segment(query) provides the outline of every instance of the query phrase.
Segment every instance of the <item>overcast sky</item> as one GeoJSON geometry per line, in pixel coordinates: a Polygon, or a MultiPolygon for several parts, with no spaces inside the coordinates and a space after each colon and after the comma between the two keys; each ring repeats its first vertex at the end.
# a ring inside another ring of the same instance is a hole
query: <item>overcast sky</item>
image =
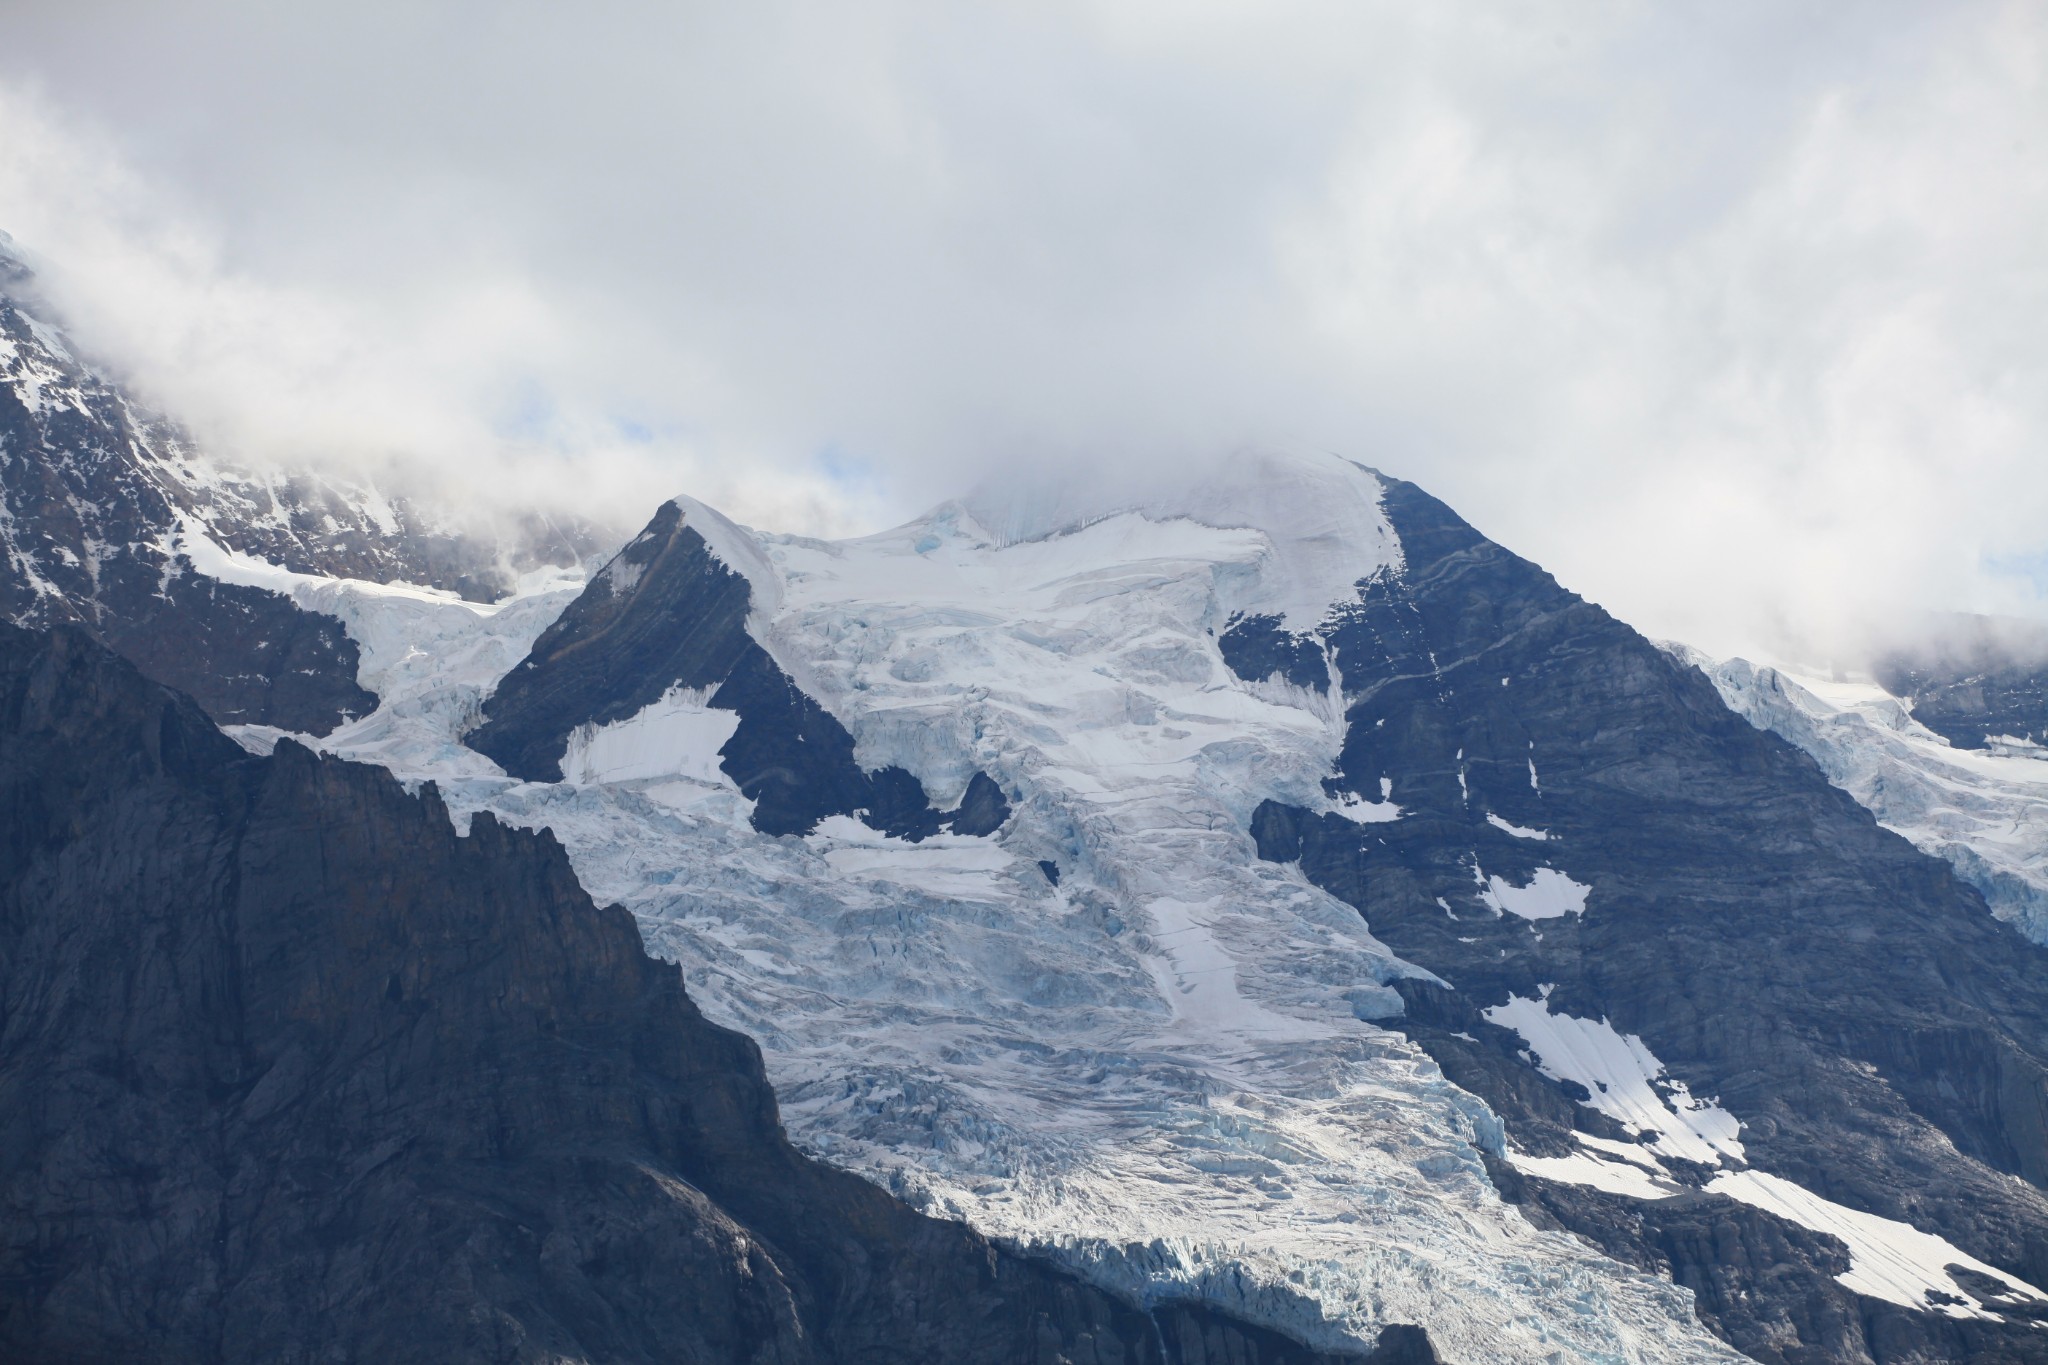
{"type": "Polygon", "coordinates": [[[636,525],[664,493],[686,490],[764,528],[839,533],[898,521],[999,467],[1133,465],[1172,479],[1177,462],[1253,443],[1327,447],[1426,485],[1491,535],[1646,630],[1720,649],[1785,650],[1862,618],[1941,607],[2048,613],[2048,5],[1985,3],[1202,3],[377,3],[330,5],[14,0],[0,7],[0,217],[88,343],[224,451],[427,471],[496,496],[605,507],[636,525]]]}

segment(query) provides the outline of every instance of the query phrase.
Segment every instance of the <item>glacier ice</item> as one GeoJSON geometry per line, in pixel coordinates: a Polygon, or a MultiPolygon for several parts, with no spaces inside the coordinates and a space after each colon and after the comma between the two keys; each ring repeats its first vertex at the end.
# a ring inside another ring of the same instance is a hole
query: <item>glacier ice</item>
{"type": "MultiPolygon", "coordinates": [[[[1144,1298],[1193,1294],[1320,1342],[1367,1339],[1387,1322],[1423,1322],[1447,1360],[1648,1362],[1740,1359],[1697,1324],[1687,1290],[1609,1261],[1572,1236],[1538,1230],[1491,1188],[1479,1154],[1505,1150],[1500,1120],[1382,1020],[1401,1008],[1387,981],[1418,972],[1379,945],[1357,913],[1252,851],[1249,816],[1267,798],[1320,808],[1342,737],[1341,707],[1317,693],[1246,685],[1223,665],[1214,636],[1235,613],[1266,610],[1312,625],[1366,573],[1401,563],[1370,472],[1332,460],[1302,462],[1257,500],[1216,481],[1169,500],[1082,510],[953,504],[894,532],[838,543],[724,530],[713,550],[755,585],[749,632],[854,734],[865,766],[902,765],[947,804],[982,770],[1009,792],[1015,814],[992,840],[943,835],[911,845],[839,818],[802,837],[755,833],[739,794],[710,779],[695,698],[675,694],[633,719],[632,743],[585,735],[577,781],[520,784],[459,743],[481,699],[569,599],[569,586],[543,584],[493,610],[387,587],[298,577],[273,583],[345,621],[381,707],[318,744],[439,785],[458,821],[486,807],[508,822],[555,830],[592,895],[632,909],[652,950],[678,962],[705,1013],[758,1039],[796,1140],[910,1199],[1144,1298]]],[[[214,561],[205,571],[259,573],[258,567],[214,561]]]]}
{"type": "Polygon", "coordinates": [[[2048,763],[2021,753],[1961,750],[1914,721],[1907,706],[1874,683],[1832,681],[1738,659],[1717,661],[1681,646],[1666,647],[1706,673],[1728,705],[1760,728],[1772,730],[1813,756],[1831,781],[1917,847],[1952,864],[1964,879],[1983,893],[1993,912],[2037,942],[2048,943],[2048,763]]]}

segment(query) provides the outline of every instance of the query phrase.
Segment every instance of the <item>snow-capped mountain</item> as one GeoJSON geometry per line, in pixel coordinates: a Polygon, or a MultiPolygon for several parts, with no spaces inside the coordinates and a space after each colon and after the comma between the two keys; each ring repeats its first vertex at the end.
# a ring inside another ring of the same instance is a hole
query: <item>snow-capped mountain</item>
{"type": "Polygon", "coordinates": [[[593,527],[536,516],[510,529],[472,525],[452,513],[382,493],[372,482],[327,475],[238,468],[208,457],[173,423],[140,407],[100,369],[77,356],[40,301],[31,276],[0,239],[0,617],[20,623],[78,622],[164,680],[199,698],[216,717],[323,733],[346,716],[366,714],[376,699],[354,685],[357,651],[331,618],[307,615],[263,588],[231,585],[193,569],[193,557],[228,552],[303,572],[373,581],[405,581],[483,602],[504,596],[528,573],[576,565],[612,537],[593,527]]]}
{"type": "MultiPolygon", "coordinates": [[[[434,788],[459,827],[550,829],[593,898],[625,906],[710,1019],[757,1038],[790,1135],[808,1152],[1136,1305],[1194,1301],[1326,1352],[1357,1351],[1415,1324],[1446,1361],[1979,1361],[2048,1359],[2048,953],[2028,938],[2036,860],[2019,758],[1950,750],[1896,709],[1666,652],[1485,537],[1416,486],[1329,455],[1250,455],[1114,492],[1013,480],[871,537],[832,542],[753,531],[681,496],[587,579],[573,546],[474,592],[422,550],[418,516],[344,489],[332,528],[291,482],[224,475],[144,419],[31,311],[6,302],[0,411],[10,616],[79,622],[262,755],[284,736],[434,788]]],[[[1920,673],[1967,729],[1974,678],[1920,673]]],[[[2024,680],[1994,689],[2002,713],[2026,706],[2024,680]]],[[[489,544],[463,542],[463,564],[501,563],[489,544]]]]}
{"type": "Polygon", "coordinates": [[[911,1198],[1138,1296],[1189,1293],[1327,1345],[1420,1320],[1448,1360],[2020,1358],[2042,1341],[2044,958],[1938,864],[1879,828],[1797,751],[1732,714],[1700,676],[1477,534],[1417,488],[1333,458],[1264,458],[1136,506],[952,504],[891,533],[845,543],[756,534],[678,499],[592,581],[489,609],[301,576],[281,585],[345,622],[382,707],[321,743],[438,786],[453,809],[555,831],[593,894],[625,903],[713,1017],[757,1036],[798,1142],[911,1198]]]}
{"type": "MultiPolygon", "coordinates": [[[[1691,1322],[1682,1294],[1523,1220],[1487,1186],[1479,1144],[1500,1144],[1493,1118],[1399,1037],[1363,1020],[1400,1007],[1381,979],[1401,971],[1352,911],[1254,858],[1246,827],[1258,799],[1276,790],[1311,800],[1337,749],[1339,720],[1327,697],[1233,678],[1215,642],[1268,566],[1294,577],[1301,549],[1248,530],[1128,513],[1023,541],[998,542],[957,506],[883,537],[844,545],[754,536],[699,507],[674,504],[598,576],[498,689],[475,736],[554,735],[553,752],[514,761],[557,764],[572,780],[515,782],[453,744],[474,681],[456,668],[395,688],[372,649],[364,671],[394,712],[439,714],[440,733],[374,717],[334,733],[324,747],[436,782],[452,806],[556,830],[594,894],[635,910],[655,951],[678,958],[707,1012],[760,1038],[794,1135],[810,1149],[994,1234],[1059,1254],[1108,1285],[1146,1299],[1190,1293],[1329,1346],[1368,1340],[1387,1322],[1424,1322],[1449,1358],[1697,1358],[1717,1345],[1691,1322]],[[890,833],[902,810],[876,808],[874,777],[896,771],[918,787],[908,806],[953,812],[986,780],[1010,808],[995,830],[890,833]],[[790,738],[758,784],[746,735],[785,728],[790,738]],[[646,691],[609,707],[600,679],[646,691]],[[814,798],[793,816],[788,791],[814,798]]],[[[450,604],[433,629],[394,646],[418,659],[459,659],[513,622],[450,604]]],[[[1344,466],[1302,486],[1303,506],[1340,492],[1377,519],[1369,477],[1344,466]]],[[[366,595],[335,608],[367,640],[392,599],[366,595]]]]}

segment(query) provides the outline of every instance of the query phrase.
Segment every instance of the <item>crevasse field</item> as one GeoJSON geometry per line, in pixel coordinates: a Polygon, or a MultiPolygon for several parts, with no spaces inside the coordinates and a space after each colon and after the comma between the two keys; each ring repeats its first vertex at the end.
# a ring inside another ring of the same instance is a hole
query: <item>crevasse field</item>
{"type": "MultiPolygon", "coordinates": [[[[1647,1199],[1672,1192],[1660,1155],[1724,1166],[1713,1188],[1844,1238],[1858,1290],[1912,1304],[1967,1259],[1946,1244],[1742,1168],[1739,1125],[1711,1101],[1673,1089],[1641,1042],[1519,997],[1497,1012],[1554,1076],[1583,1082],[1611,1114],[1652,1139],[1640,1149],[1587,1137],[1584,1154],[1543,1160],[1505,1151],[1499,1121],[1400,1035],[1376,1024],[1400,1009],[1385,981],[1416,971],[1376,942],[1356,912],[1253,853],[1249,816],[1268,797],[1369,822],[1401,819],[1401,791],[1335,806],[1321,787],[1342,742],[1342,699],[1328,691],[1238,680],[1214,639],[1235,613],[1268,613],[1306,629],[1369,574],[1402,571],[1373,475],[1341,461],[1271,461],[1168,501],[1073,507],[973,500],[871,538],[834,542],[755,534],[685,501],[688,521],[753,589],[749,633],[855,734],[864,766],[902,765],[948,806],[981,769],[1011,794],[1015,815],[994,840],[940,835],[912,845],[838,816],[805,837],[761,836],[716,758],[735,720],[680,689],[628,720],[575,735],[558,784],[517,783],[459,742],[490,689],[583,585],[554,577],[488,608],[428,590],[301,576],[222,551],[190,525],[182,545],[202,572],[279,589],[345,620],[381,705],[317,745],[439,786],[459,821],[486,806],[510,822],[555,830],[592,895],[632,909],[652,950],[678,962],[705,1013],[759,1040],[795,1139],[912,1200],[1144,1295],[1198,1295],[1321,1343],[1421,1321],[1448,1359],[1599,1362],[1740,1359],[1695,1322],[1686,1290],[1624,1270],[1572,1237],[1537,1230],[1493,1193],[1478,1156],[1486,1148],[1541,1174],[1647,1199]]],[[[1496,910],[1538,920],[1580,912],[1587,889],[1558,873],[1518,887],[1474,868],[1496,910]]],[[[243,727],[244,744],[267,748],[278,732],[243,727]]]]}

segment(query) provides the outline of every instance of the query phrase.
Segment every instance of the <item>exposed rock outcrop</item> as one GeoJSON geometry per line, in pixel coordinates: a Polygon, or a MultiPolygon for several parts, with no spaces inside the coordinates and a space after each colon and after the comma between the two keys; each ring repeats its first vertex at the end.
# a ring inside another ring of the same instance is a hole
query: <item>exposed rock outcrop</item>
{"type": "MultiPolygon", "coordinates": [[[[1488,1017],[1511,1000],[1639,1037],[1675,1080],[1739,1118],[1747,1162],[1844,1205],[1940,1234],[1963,1251],[2039,1285],[2048,1275],[2048,953],[1991,916],[1978,893],[1874,821],[1794,747],[1732,715],[1703,677],[1478,533],[1415,486],[1389,479],[1385,508],[1400,537],[1406,565],[1364,584],[1360,603],[1318,633],[1342,674],[1347,730],[1333,793],[1398,803],[1401,818],[1370,824],[1268,802],[1252,824],[1263,857],[1298,863],[1312,881],[1360,909],[1379,938],[1450,985],[1401,980],[1409,1030],[1457,1082],[1491,1101],[1523,1153],[1550,1158],[1586,1150],[1575,1136],[1634,1141],[1579,1087],[1542,1075],[1519,1035],[1488,1017]],[[1540,884],[1581,898],[1513,900],[1540,884]]],[[[1504,1178],[1506,1192],[1617,1254],[1694,1286],[1707,1324],[1760,1360],[2040,1360],[2048,1335],[2019,1308],[1998,1322],[1860,1298],[1835,1280],[1846,1263],[1838,1242],[1710,1194],[1634,1200],[1528,1177],[1504,1178]]]]}
{"type": "Polygon", "coordinates": [[[866,772],[856,760],[854,739],[842,723],[802,690],[746,630],[753,586],[690,522],[716,516],[669,501],[536,642],[530,654],[502,680],[483,708],[485,722],[464,741],[517,777],[558,782],[571,736],[578,728],[626,720],[677,688],[707,691],[709,707],[738,714],[737,728],[720,752],[721,768],[754,804],[753,825],[766,834],[807,833],[828,815],[856,815],[883,833],[918,841],[945,830],[974,835],[994,834],[1009,816],[1008,800],[995,781],[978,772],[953,813],[935,809],[919,779],[897,766],[866,772]]]}
{"type": "Polygon", "coordinates": [[[2048,746],[2048,629],[2037,623],[1968,615],[1947,615],[1926,623],[1916,639],[1880,651],[1873,671],[1887,691],[1909,702],[1914,719],[1962,749],[1982,749],[1997,741],[2017,741],[2024,746],[2048,746]]]}

